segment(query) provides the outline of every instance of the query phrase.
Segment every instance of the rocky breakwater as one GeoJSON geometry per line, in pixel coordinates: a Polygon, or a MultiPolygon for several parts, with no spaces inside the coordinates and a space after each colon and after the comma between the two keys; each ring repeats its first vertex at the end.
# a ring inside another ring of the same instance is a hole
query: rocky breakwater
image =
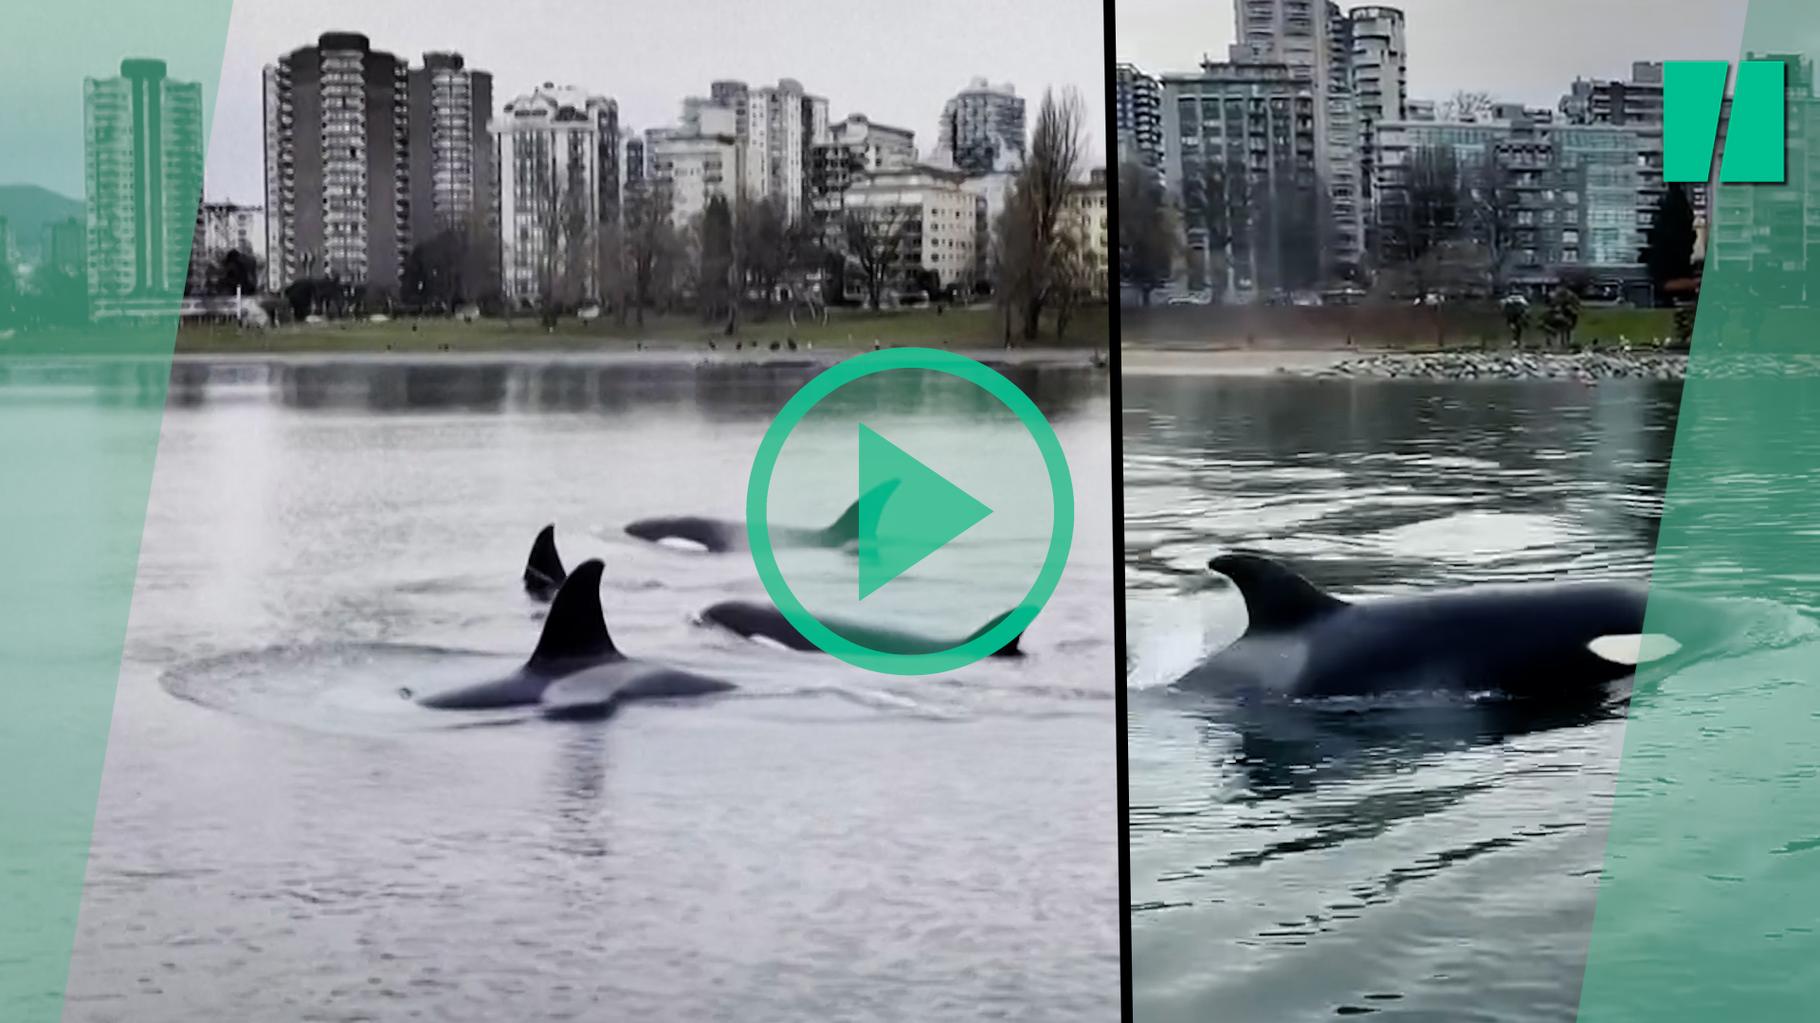
{"type": "Polygon", "coordinates": [[[1644,350],[1622,351],[1605,350],[1589,352],[1404,352],[1369,355],[1310,370],[1288,369],[1284,371],[1321,377],[1450,380],[1571,380],[1585,382],[1620,379],[1684,380],[1687,372],[1687,355],[1644,350]]]}

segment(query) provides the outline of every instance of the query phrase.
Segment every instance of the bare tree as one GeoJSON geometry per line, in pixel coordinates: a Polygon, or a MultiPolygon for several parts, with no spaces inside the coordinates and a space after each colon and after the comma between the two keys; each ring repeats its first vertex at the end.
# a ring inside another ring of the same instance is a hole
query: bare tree
{"type": "Polygon", "coordinates": [[[546,328],[554,326],[562,314],[575,308],[591,289],[594,272],[594,240],[591,234],[588,212],[580,188],[567,187],[557,196],[548,197],[540,214],[542,229],[535,265],[539,319],[546,328]]]}
{"type": "Polygon", "coordinates": [[[696,300],[703,320],[711,320],[723,315],[728,317],[727,333],[732,333],[737,323],[737,290],[735,286],[737,267],[732,209],[724,196],[715,195],[709,201],[703,212],[692,224],[691,236],[696,300]]]}
{"type": "Polygon", "coordinates": [[[1000,248],[1007,262],[1002,301],[1014,306],[1021,315],[1023,339],[1035,340],[1042,314],[1054,295],[1056,250],[1063,211],[1075,183],[1084,152],[1084,110],[1079,92],[1069,87],[1058,97],[1053,90],[1046,90],[1031,135],[1029,155],[1016,180],[999,228],[1009,233],[1000,248]]]}
{"type": "Polygon", "coordinates": [[[1505,279],[1519,244],[1522,227],[1519,221],[1520,196],[1515,175],[1493,150],[1488,150],[1468,171],[1465,191],[1468,233],[1480,246],[1484,255],[1483,282],[1494,297],[1502,297],[1505,279]]]}
{"type": "Polygon", "coordinates": [[[1379,286],[1395,292],[1413,289],[1418,296],[1426,296],[1436,284],[1436,252],[1463,236],[1472,214],[1461,167],[1453,149],[1447,146],[1424,147],[1411,153],[1400,186],[1383,189],[1378,196],[1381,240],[1379,286]]]}
{"type": "Polygon", "coordinates": [[[1120,281],[1138,290],[1144,305],[1148,305],[1152,293],[1170,279],[1175,249],[1175,239],[1165,211],[1163,189],[1154,176],[1134,162],[1127,162],[1119,172],[1118,231],[1119,267],[1120,281]]]}
{"type": "Polygon", "coordinates": [[[1087,226],[1080,218],[1069,217],[1059,232],[1054,250],[1055,296],[1055,335],[1058,341],[1063,339],[1074,312],[1082,301],[1092,296],[1097,280],[1105,271],[1086,236],[1087,226]]]}
{"type": "Polygon", "coordinates": [[[596,274],[596,290],[601,300],[612,310],[617,321],[622,326],[626,323],[631,292],[628,262],[628,246],[623,218],[615,218],[599,225],[596,238],[595,270],[596,274]]]}
{"type": "Polygon", "coordinates": [[[680,247],[670,217],[670,205],[667,191],[661,185],[648,184],[629,196],[623,213],[625,254],[624,266],[630,285],[630,297],[638,326],[643,327],[646,309],[661,303],[667,307],[680,247]]]}
{"type": "Polygon", "coordinates": [[[845,211],[841,223],[843,246],[847,257],[858,269],[865,284],[869,307],[876,312],[881,306],[882,292],[892,274],[896,272],[911,216],[911,207],[900,202],[851,208],[845,211]]]}
{"type": "Polygon", "coordinates": [[[829,275],[830,252],[828,248],[827,225],[822,216],[812,216],[786,226],[784,235],[785,255],[781,277],[792,329],[797,326],[796,309],[800,302],[810,317],[825,323],[827,316],[827,303],[818,282],[829,275]]]}
{"type": "Polygon", "coordinates": [[[742,199],[736,208],[734,245],[741,295],[749,290],[758,293],[762,312],[767,313],[781,281],[796,259],[795,246],[800,242],[800,235],[792,230],[781,202],[773,196],[754,202],[742,199]]]}
{"type": "Polygon", "coordinates": [[[1489,112],[1495,103],[1494,97],[1489,92],[1474,90],[1459,90],[1441,104],[1438,114],[1441,121],[1472,121],[1489,112]]]}

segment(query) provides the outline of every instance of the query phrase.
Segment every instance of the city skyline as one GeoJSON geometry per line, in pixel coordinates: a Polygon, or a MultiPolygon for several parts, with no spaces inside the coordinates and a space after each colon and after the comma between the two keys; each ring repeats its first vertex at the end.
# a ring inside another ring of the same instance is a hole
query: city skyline
{"type": "MultiPolygon", "coordinates": [[[[1410,97],[1442,102],[1457,91],[1483,91],[1500,100],[1553,108],[1575,78],[1623,78],[1634,60],[1738,59],[1745,18],[1744,5],[1716,5],[1696,0],[1594,0],[1540,0],[1520,5],[1488,0],[1407,0],[1379,5],[1357,0],[1340,4],[1341,8],[1393,6],[1406,14],[1410,97]],[[1487,60],[1486,54],[1511,54],[1517,45],[1522,59],[1487,60]]],[[[1196,72],[1202,60],[1225,61],[1236,30],[1232,3],[1203,0],[1126,0],[1115,7],[1113,27],[1117,58],[1153,75],[1196,72]]]]}
{"type": "Polygon", "coordinates": [[[622,129],[638,132],[677,124],[685,97],[707,95],[711,81],[736,78],[756,87],[791,77],[830,101],[832,120],[860,112],[876,122],[912,129],[922,154],[934,148],[942,105],[979,75],[1013,83],[1034,108],[1045,87],[1075,87],[1083,95],[1090,164],[1101,164],[1106,153],[1102,7],[1078,0],[1058,5],[1021,2],[977,9],[953,0],[939,0],[910,24],[891,14],[809,0],[790,0],[757,8],[717,2],[670,10],[661,26],[650,22],[631,4],[581,7],[536,0],[510,8],[469,0],[439,5],[431,18],[417,5],[377,6],[342,0],[304,7],[267,0],[237,0],[229,26],[205,185],[206,199],[262,202],[260,79],[266,64],[329,31],[359,32],[380,48],[417,65],[426,51],[455,52],[494,78],[494,108],[547,82],[615,99],[622,129]],[[761,32],[770,35],[763,53],[755,53],[750,41],[761,32]],[[777,33],[777,25],[809,24],[806,31],[777,33]],[[965,34],[952,30],[957,21],[978,26],[965,34]],[[872,40],[890,40],[883,55],[872,40]]]}

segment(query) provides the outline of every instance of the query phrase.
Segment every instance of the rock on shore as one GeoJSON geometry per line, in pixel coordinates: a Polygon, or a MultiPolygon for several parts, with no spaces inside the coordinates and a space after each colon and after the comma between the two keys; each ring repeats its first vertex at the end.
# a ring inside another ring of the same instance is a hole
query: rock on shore
{"type": "Polygon", "coordinates": [[[1642,350],[1569,353],[1515,352],[1474,352],[1384,353],[1348,360],[1312,371],[1287,368],[1283,371],[1321,377],[1459,380],[1573,380],[1585,382],[1614,379],[1684,380],[1687,373],[1687,355],[1642,350]]]}

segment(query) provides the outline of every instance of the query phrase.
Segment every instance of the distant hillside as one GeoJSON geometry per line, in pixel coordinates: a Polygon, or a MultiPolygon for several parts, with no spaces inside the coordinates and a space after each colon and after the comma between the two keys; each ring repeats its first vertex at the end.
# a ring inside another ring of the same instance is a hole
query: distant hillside
{"type": "Polygon", "coordinates": [[[5,218],[19,256],[29,261],[39,256],[44,225],[73,217],[82,218],[85,214],[84,203],[35,185],[0,185],[0,217],[5,218]]]}

